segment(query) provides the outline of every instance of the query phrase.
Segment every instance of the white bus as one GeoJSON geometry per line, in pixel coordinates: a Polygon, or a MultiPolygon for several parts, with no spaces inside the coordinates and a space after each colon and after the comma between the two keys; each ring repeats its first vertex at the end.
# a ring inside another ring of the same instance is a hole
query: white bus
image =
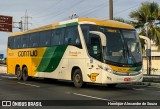
{"type": "Polygon", "coordinates": [[[139,37],[136,32],[135,28],[130,25],[123,23],[111,20],[102,20],[90,18],[79,18],[70,20],[56,23],[28,31],[11,34],[8,39],[7,61],[8,73],[17,75],[17,79],[26,81],[32,77],[38,77],[58,79],[68,80],[72,80],[75,87],[82,87],[84,83],[93,83],[106,84],[110,86],[114,86],[120,83],[126,83],[141,82],[143,78],[142,69],[142,57],[141,46],[140,42],[139,37]]]}

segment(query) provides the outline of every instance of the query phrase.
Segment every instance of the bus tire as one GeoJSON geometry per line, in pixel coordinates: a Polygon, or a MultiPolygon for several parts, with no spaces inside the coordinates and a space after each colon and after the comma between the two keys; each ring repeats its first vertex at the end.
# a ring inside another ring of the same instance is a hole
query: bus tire
{"type": "Polygon", "coordinates": [[[108,84],[106,85],[110,88],[116,87],[117,84],[108,84]]]}
{"type": "Polygon", "coordinates": [[[20,67],[16,67],[16,72],[15,72],[17,76],[17,78],[18,80],[22,80],[22,73],[20,69],[20,67]]]}
{"type": "Polygon", "coordinates": [[[84,84],[82,74],[80,69],[76,69],[74,72],[73,77],[73,82],[75,87],[77,88],[81,88],[83,85],[84,84]]]}
{"type": "Polygon", "coordinates": [[[24,67],[22,70],[23,80],[26,81],[31,80],[29,79],[32,77],[28,76],[28,71],[27,67],[24,67]]]}

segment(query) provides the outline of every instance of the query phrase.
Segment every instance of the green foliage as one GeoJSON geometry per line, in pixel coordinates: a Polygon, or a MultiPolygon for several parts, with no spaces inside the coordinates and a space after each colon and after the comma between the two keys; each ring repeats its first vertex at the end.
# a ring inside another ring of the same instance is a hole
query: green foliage
{"type": "MultiPolygon", "coordinates": [[[[140,35],[146,36],[150,38],[155,44],[158,48],[160,51],[160,9],[159,5],[155,2],[143,2],[140,7],[136,10],[131,12],[129,16],[134,19],[131,21],[127,21],[122,18],[114,18],[114,20],[133,25],[134,27],[139,29],[140,31],[140,35]]],[[[141,42],[143,50],[144,52],[144,47],[145,41],[143,40],[141,40],[141,42]]]]}
{"type": "MultiPolygon", "coordinates": [[[[131,21],[131,23],[135,28],[139,28],[141,30],[140,35],[148,36],[149,38],[153,40],[153,41],[160,50],[160,27],[158,26],[160,22],[160,8],[158,4],[154,2],[150,3],[152,2],[143,2],[140,7],[136,10],[130,13],[130,17],[134,19],[134,21],[131,21]],[[145,25],[146,24],[148,25],[145,25]]],[[[142,46],[144,46],[143,44],[145,43],[142,43],[142,46]]]]}

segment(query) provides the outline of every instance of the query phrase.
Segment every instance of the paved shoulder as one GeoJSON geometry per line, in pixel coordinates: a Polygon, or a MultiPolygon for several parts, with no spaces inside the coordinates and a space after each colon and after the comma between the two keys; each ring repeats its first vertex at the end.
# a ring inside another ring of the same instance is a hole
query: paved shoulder
{"type": "Polygon", "coordinates": [[[7,73],[7,69],[6,65],[0,65],[0,73],[7,73]]]}

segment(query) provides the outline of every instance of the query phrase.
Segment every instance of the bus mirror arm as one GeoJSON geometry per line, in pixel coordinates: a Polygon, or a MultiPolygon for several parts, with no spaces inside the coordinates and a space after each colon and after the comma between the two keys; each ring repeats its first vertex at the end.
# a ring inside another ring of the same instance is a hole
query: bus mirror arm
{"type": "Polygon", "coordinates": [[[88,33],[98,35],[100,37],[102,46],[106,46],[107,40],[105,34],[101,32],[97,31],[91,31],[88,33]]]}

